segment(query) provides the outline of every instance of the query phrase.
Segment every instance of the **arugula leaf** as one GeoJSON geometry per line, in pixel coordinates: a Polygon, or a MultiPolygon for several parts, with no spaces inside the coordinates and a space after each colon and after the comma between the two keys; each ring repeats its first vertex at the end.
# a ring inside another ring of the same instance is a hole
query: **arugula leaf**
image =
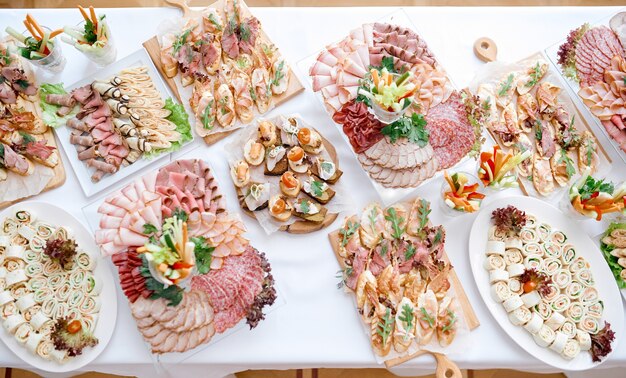
{"type": "Polygon", "coordinates": [[[215,26],[216,30],[221,31],[222,31],[222,28],[218,21],[213,13],[209,14],[208,18],[212,25],[213,24],[215,26]]]}
{"type": "Polygon", "coordinates": [[[341,246],[344,247],[346,246],[350,239],[358,229],[361,223],[348,221],[346,225],[348,227],[346,228],[342,228],[339,232],[339,233],[342,237],[341,242],[341,246]]]}
{"type": "Polygon", "coordinates": [[[456,322],[457,321],[457,317],[455,313],[450,310],[447,310],[450,320],[447,325],[442,328],[443,333],[444,332],[447,332],[451,330],[456,322]]]}
{"type": "Polygon", "coordinates": [[[385,314],[382,319],[378,322],[376,331],[378,335],[382,338],[382,346],[386,345],[393,328],[394,319],[389,308],[387,308],[385,314]]]}
{"type": "Polygon", "coordinates": [[[404,336],[405,341],[406,341],[408,337],[409,331],[413,329],[415,316],[414,315],[413,310],[409,304],[404,304],[401,310],[401,313],[399,317],[399,320],[403,322],[405,326],[406,332],[404,336]]]}
{"type": "Polygon", "coordinates": [[[143,234],[148,235],[150,235],[158,232],[158,231],[157,227],[149,223],[145,223],[143,227],[143,234]]]}
{"type": "Polygon", "coordinates": [[[17,132],[19,133],[19,135],[23,138],[24,144],[29,144],[37,141],[33,136],[21,130],[17,132]]]}
{"type": "MultiPolygon", "coordinates": [[[[387,254],[388,250],[388,246],[387,244],[383,244],[381,248],[380,254],[381,256],[385,256],[387,254]]],[[[381,241],[384,240],[383,238],[381,241]]]]}
{"type": "Polygon", "coordinates": [[[439,244],[442,240],[443,236],[443,234],[441,226],[439,226],[435,235],[435,237],[433,241],[433,246],[431,247],[434,247],[439,244]]]}
{"type": "Polygon", "coordinates": [[[183,300],[184,289],[181,288],[175,285],[166,286],[155,279],[150,272],[149,263],[143,253],[141,256],[142,261],[142,265],[139,270],[141,275],[145,278],[145,285],[146,289],[153,292],[149,298],[153,300],[162,298],[168,301],[168,306],[176,306],[183,300]]]}
{"type": "Polygon", "coordinates": [[[187,38],[193,29],[189,28],[179,35],[173,43],[172,46],[174,53],[178,53],[178,52],[186,42],[187,38]]]}
{"type": "Polygon", "coordinates": [[[189,240],[195,244],[194,251],[195,258],[196,262],[196,266],[199,274],[206,274],[210,271],[210,267],[212,259],[212,254],[216,247],[209,246],[206,238],[201,236],[199,237],[191,237],[189,240]]]}
{"type": "Polygon", "coordinates": [[[372,228],[375,228],[376,222],[377,212],[375,207],[371,209],[369,215],[368,213],[368,218],[370,222],[370,224],[372,228]]]}
{"type": "Polygon", "coordinates": [[[186,222],[188,219],[188,214],[182,209],[177,207],[173,212],[171,217],[175,217],[184,222],[186,222]]]}
{"type": "Polygon", "coordinates": [[[414,257],[416,253],[416,249],[414,245],[410,243],[405,252],[405,261],[407,261],[414,257]]]}
{"type": "Polygon", "coordinates": [[[239,27],[239,37],[241,41],[249,41],[251,34],[250,28],[244,23],[241,23],[239,27]]]}
{"type": "Polygon", "coordinates": [[[429,221],[428,216],[431,213],[430,204],[427,200],[423,199],[420,200],[420,205],[418,209],[420,218],[420,231],[421,229],[422,231],[429,221]]]}
{"type": "Polygon", "coordinates": [[[541,122],[537,120],[536,122],[535,120],[535,139],[541,142],[543,130],[542,132],[542,126],[541,122]]]}
{"type": "Polygon", "coordinates": [[[276,70],[275,71],[275,75],[272,81],[271,80],[271,85],[277,86],[279,85],[279,81],[283,79],[285,75],[284,72],[284,64],[285,64],[284,60],[279,63],[279,64],[276,70]]]}
{"type": "Polygon", "coordinates": [[[390,235],[396,239],[400,239],[404,233],[405,229],[404,227],[400,227],[400,224],[406,220],[402,217],[399,217],[394,207],[392,207],[387,210],[388,214],[384,217],[388,221],[392,223],[393,233],[390,235]]]}
{"type": "Polygon", "coordinates": [[[568,177],[568,179],[572,177],[576,172],[573,161],[572,160],[568,155],[566,150],[562,148],[561,153],[557,162],[558,165],[565,164],[566,168],[566,173],[568,177]]]}
{"type": "Polygon", "coordinates": [[[202,119],[203,128],[206,129],[211,130],[213,127],[213,123],[215,119],[215,117],[210,115],[214,100],[211,100],[203,112],[202,119]]]}
{"type": "Polygon", "coordinates": [[[514,77],[514,73],[511,73],[507,78],[506,80],[501,83],[498,92],[498,96],[502,97],[503,96],[511,89],[514,77]]]}
{"type": "Polygon", "coordinates": [[[539,63],[538,61],[535,67],[534,66],[530,75],[531,80],[528,81],[525,85],[526,87],[531,88],[537,84],[541,78],[542,76],[541,71],[541,67],[539,63]]]}
{"type": "Polygon", "coordinates": [[[254,87],[250,86],[249,93],[250,91],[251,99],[256,102],[257,98],[257,97],[254,87]]]}
{"type": "Polygon", "coordinates": [[[428,314],[427,310],[423,307],[422,308],[421,306],[420,311],[422,315],[421,320],[423,320],[427,322],[431,328],[434,328],[435,323],[435,319],[428,314]]]}
{"type": "Polygon", "coordinates": [[[405,137],[411,142],[416,144],[421,147],[423,147],[429,142],[429,132],[425,127],[427,123],[422,114],[413,113],[411,117],[402,117],[398,120],[384,127],[380,132],[384,135],[388,136],[393,144],[400,138],[405,137]]]}
{"type": "Polygon", "coordinates": [[[324,184],[320,181],[313,180],[310,186],[313,193],[315,197],[320,197],[324,194],[323,187],[324,184]]]}

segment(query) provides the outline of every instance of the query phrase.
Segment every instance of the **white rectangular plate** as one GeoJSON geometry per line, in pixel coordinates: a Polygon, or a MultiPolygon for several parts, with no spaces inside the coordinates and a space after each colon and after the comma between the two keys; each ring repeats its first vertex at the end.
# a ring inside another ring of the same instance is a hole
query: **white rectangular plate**
{"type": "MultiPolygon", "coordinates": [[[[94,170],[78,159],[78,155],[74,146],[69,140],[70,136],[70,129],[66,126],[55,129],[59,140],[84,193],[88,197],[108,188],[123,179],[137,172],[170,154],[164,153],[151,159],[141,158],[134,163],[126,167],[122,166],[118,172],[104,176],[99,182],[95,183],[91,181],[91,176],[94,170]]],[[[162,80],[145,49],[141,49],[87,77],[65,88],[67,92],[79,87],[92,83],[95,79],[106,79],[116,74],[122,70],[128,68],[140,66],[147,66],[149,74],[155,86],[160,93],[163,100],[170,98],[176,100],[162,80]]],[[[190,141],[185,144],[192,143],[190,141]]]]}

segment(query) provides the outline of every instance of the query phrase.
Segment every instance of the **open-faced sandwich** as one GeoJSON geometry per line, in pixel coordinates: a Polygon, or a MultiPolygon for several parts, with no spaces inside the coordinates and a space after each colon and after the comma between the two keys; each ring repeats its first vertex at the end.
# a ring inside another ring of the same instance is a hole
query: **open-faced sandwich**
{"type": "Polygon", "coordinates": [[[334,201],[337,196],[336,184],[343,173],[339,170],[334,149],[328,147],[327,143],[318,131],[302,122],[298,117],[280,117],[258,121],[256,129],[250,130],[237,141],[226,148],[230,155],[231,177],[240,197],[240,202],[245,210],[252,212],[264,227],[273,228],[286,227],[297,221],[319,225],[327,218],[327,214],[336,212],[334,201]]]}

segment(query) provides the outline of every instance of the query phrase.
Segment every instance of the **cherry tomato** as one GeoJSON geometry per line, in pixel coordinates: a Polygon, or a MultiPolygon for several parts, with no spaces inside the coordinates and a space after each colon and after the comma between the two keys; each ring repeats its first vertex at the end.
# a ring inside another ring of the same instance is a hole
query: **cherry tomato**
{"type": "Polygon", "coordinates": [[[286,205],[284,200],[280,198],[276,200],[271,209],[272,213],[277,214],[284,212],[286,205]]]}
{"type": "Polygon", "coordinates": [[[82,323],[78,320],[72,320],[67,326],[67,332],[71,334],[74,334],[78,332],[82,329],[82,323]]]}
{"type": "Polygon", "coordinates": [[[289,151],[288,155],[288,159],[294,162],[296,162],[302,159],[304,155],[304,151],[302,148],[298,147],[294,147],[289,151]]]}
{"type": "Polygon", "coordinates": [[[534,291],[537,287],[537,283],[533,281],[529,281],[524,283],[523,288],[524,292],[527,293],[534,291]]]}
{"type": "Polygon", "coordinates": [[[281,180],[284,185],[288,188],[294,188],[296,187],[298,183],[297,179],[292,172],[288,171],[282,175],[281,180]]]}
{"type": "Polygon", "coordinates": [[[298,135],[298,140],[303,144],[308,144],[310,141],[311,137],[311,133],[310,129],[306,128],[303,128],[299,130],[298,135]]]}

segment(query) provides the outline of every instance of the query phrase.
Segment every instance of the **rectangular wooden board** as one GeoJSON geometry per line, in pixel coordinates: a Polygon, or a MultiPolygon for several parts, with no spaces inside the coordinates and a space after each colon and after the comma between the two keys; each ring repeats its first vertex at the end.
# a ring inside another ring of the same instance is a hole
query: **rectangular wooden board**
{"type": "MultiPolygon", "coordinates": [[[[28,199],[36,196],[42,193],[59,187],[64,184],[66,179],[66,175],[62,160],[61,153],[57,145],[52,129],[49,128],[43,135],[46,139],[49,145],[56,147],[59,160],[59,162],[53,169],[54,175],[48,183],[40,193],[30,196],[21,198],[11,201],[0,202],[0,209],[8,207],[14,204],[28,199]]],[[[35,162],[34,164],[39,164],[35,162]]]]}
{"type": "MultiPolygon", "coordinates": [[[[174,78],[168,78],[162,68],[160,56],[160,44],[156,35],[145,42],[143,44],[155,66],[157,67],[161,75],[166,83],[181,104],[182,99],[174,78]]],[[[305,90],[303,85],[289,66],[289,73],[290,77],[287,89],[284,93],[276,96],[272,96],[271,104],[271,108],[276,107],[292,98],[296,95],[305,90]]],[[[207,145],[211,145],[225,138],[239,129],[237,129],[206,135],[203,139],[207,145]]],[[[241,10],[245,18],[253,15],[245,2],[240,0],[241,10]]],[[[219,0],[206,6],[209,7],[222,9],[224,5],[224,0],[219,0]]],[[[260,31],[262,38],[273,44],[273,42],[261,27],[260,31]]]]}
{"type": "MultiPolygon", "coordinates": [[[[480,323],[472,306],[453,267],[450,271],[449,279],[451,284],[454,289],[456,297],[463,310],[465,319],[470,330],[473,330],[478,327],[480,323]]],[[[343,270],[345,268],[342,257],[339,254],[340,246],[339,229],[329,233],[329,240],[335,256],[341,267],[343,270]]],[[[445,261],[450,262],[446,253],[444,253],[443,257],[445,261]]]]}

